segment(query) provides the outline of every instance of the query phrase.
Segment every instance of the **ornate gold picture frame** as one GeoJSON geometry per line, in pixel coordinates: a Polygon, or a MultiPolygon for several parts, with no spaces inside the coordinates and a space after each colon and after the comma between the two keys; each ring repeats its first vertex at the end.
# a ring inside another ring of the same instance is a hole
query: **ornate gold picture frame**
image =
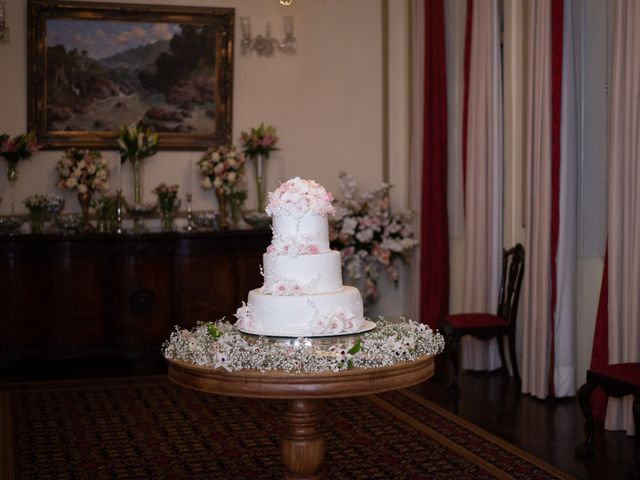
{"type": "Polygon", "coordinates": [[[201,149],[213,144],[231,143],[233,70],[234,9],[123,4],[44,0],[28,0],[28,127],[44,140],[49,148],[83,147],[88,148],[115,148],[118,126],[139,123],[159,132],[160,149],[201,149]]]}

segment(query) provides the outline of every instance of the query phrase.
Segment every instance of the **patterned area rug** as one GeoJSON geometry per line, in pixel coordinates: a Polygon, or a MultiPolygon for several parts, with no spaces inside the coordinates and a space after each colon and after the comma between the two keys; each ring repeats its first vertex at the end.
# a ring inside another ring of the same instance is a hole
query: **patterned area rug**
{"type": "MultiPolygon", "coordinates": [[[[285,402],[222,397],[195,392],[174,385],[165,377],[132,378],[44,382],[4,385],[0,392],[0,479],[127,479],[275,479],[284,477],[280,461],[279,439],[283,429],[280,421],[285,402]]],[[[571,477],[508,443],[495,437],[409,391],[405,390],[367,397],[323,401],[322,429],[326,437],[326,456],[321,472],[325,479],[481,479],[485,478],[554,479],[571,477]]]]}

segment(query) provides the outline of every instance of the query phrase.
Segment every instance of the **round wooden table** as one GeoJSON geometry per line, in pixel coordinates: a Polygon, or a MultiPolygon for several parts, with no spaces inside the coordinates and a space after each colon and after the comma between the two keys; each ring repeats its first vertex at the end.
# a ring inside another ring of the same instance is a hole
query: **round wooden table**
{"type": "Polygon", "coordinates": [[[319,479],[318,471],[324,459],[325,439],[316,427],[321,417],[319,402],[324,398],[363,396],[402,388],[417,384],[430,378],[434,371],[433,356],[422,356],[414,361],[399,363],[391,366],[378,368],[356,368],[338,372],[316,373],[290,373],[282,371],[261,372],[256,370],[229,371],[198,366],[177,360],[167,359],[169,366],[169,378],[178,385],[204,392],[230,396],[288,400],[284,418],[286,429],[282,439],[281,449],[286,479],[319,479]]]}

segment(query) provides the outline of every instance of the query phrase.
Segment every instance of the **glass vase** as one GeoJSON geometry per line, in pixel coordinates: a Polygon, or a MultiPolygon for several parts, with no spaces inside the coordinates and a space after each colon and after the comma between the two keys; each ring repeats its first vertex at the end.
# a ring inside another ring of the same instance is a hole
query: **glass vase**
{"type": "Polygon", "coordinates": [[[48,211],[44,208],[34,208],[29,211],[29,216],[30,232],[33,234],[39,234],[43,233],[44,229],[44,225],[48,211]]]}
{"type": "Polygon", "coordinates": [[[78,199],[81,209],[81,218],[80,231],[83,233],[89,233],[94,231],[94,227],[91,225],[89,215],[89,209],[91,201],[91,193],[87,191],[88,192],[78,192],[78,199]]]}
{"type": "Polygon", "coordinates": [[[265,168],[264,162],[267,157],[261,154],[257,154],[254,159],[255,175],[256,184],[257,202],[257,211],[261,213],[264,212],[266,205],[265,206],[266,196],[266,187],[265,168]]]}
{"type": "Polygon", "coordinates": [[[142,160],[138,159],[132,159],[131,161],[133,172],[133,178],[132,193],[133,203],[137,205],[142,204],[142,171],[141,173],[142,160]]]}
{"type": "Polygon", "coordinates": [[[218,225],[221,230],[225,230],[229,228],[229,225],[227,217],[227,198],[223,188],[216,188],[215,192],[219,207],[219,212],[218,225]]]}
{"type": "Polygon", "coordinates": [[[165,232],[172,231],[173,229],[174,213],[176,209],[175,201],[175,197],[165,198],[159,195],[158,200],[158,205],[160,212],[161,230],[165,232]]]}
{"type": "Polygon", "coordinates": [[[10,203],[11,215],[15,215],[15,185],[18,179],[18,175],[17,164],[12,164],[10,163],[8,167],[7,174],[7,179],[10,185],[10,203]]]}

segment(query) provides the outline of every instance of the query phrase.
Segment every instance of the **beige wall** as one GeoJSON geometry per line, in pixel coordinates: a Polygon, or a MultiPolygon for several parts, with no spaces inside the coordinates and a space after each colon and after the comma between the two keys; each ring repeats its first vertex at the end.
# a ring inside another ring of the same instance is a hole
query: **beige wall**
{"type": "MultiPolygon", "coordinates": [[[[237,47],[234,61],[233,136],[236,142],[241,131],[264,121],[277,126],[280,137],[280,150],[270,158],[267,171],[270,190],[282,180],[296,175],[314,179],[338,195],[337,178],[340,171],[347,171],[356,177],[364,189],[370,189],[383,179],[383,115],[389,115],[388,148],[390,179],[394,184],[393,203],[398,207],[406,205],[408,160],[407,90],[408,86],[408,1],[389,2],[389,70],[388,111],[383,111],[382,0],[296,0],[291,7],[283,7],[275,0],[190,0],[184,5],[232,7],[236,9],[236,22],[240,16],[250,16],[253,34],[264,34],[267,22],[271,22],[273,36],[282,37],[282,16],[292,14],[299,51],[294,55],[277,54],[273,57],[241,56],[237,47]]],[[[11,40],[10,45],[0,45],[0,131],[14,134],[25,131],[27,123],[26,112],[26,0],[12,0],[7,3],[11,40]]],[[[187,184],[188,163],[199,157],[199,152],[168,152],[164,151],[145,161],[143,182],[145,199],[151,200],[153,187],[160,182],[178,183],[183,194],[187,184]]],[[[22,201],[29,194],[56,191],[54,167],[61,152],[46,151],[20,166],[16,195],[18,213],[25,212],[22,201]]],[[[400,314],[404,308],[404,288],[388,290],[373,313],[400,314]]],[[[194,191],[194,210],[214,209],[216,204],[212,193],[196,187],[194,191]]],[[[8,184],[3,173],[0,177],[0,195],[8,199],[0,204],[0,215],[9,213],[8,184]]],[[[66,197],[68,211],[79,211],[74,194],[57,191],[66,197]]],[[[126,196],[130,190],[129,168],[123,168],[123,188],[126,196]]],[[[168,0],[136,0],[137,3],[177,4],[168,0]]],[[[106,151],[105,156],[115,165],[116,153],[106,151]]],[[[251,190],[248,206],[256,205],[251,190]]]]}

